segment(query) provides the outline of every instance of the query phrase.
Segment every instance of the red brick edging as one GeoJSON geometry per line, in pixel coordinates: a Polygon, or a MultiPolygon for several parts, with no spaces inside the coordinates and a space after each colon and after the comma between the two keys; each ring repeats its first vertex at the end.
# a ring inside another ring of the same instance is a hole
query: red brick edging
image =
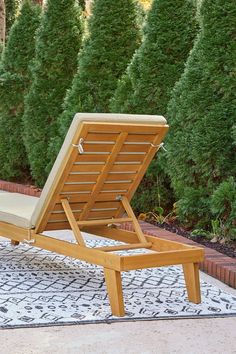
{"type": "MultiPolygon", "coordinates": [[[[170,240],[192,245],[198,246],[204,248],[205,252],[205,260],[200,265],[201,270],[221,281],[232,287],[236,289],[236,259],[229,257],[214,250],[210,248],[206,247],[184,237],[168,231],[157,227],[154,225],[141,221],[140,223],[143,231],[149,235],[156,236],[170,240]]],[[[0,180],[0,190],[4,190],[10,192],[20,193],[28,195],[40,197],[41,190],[33,186],[27,186],[11,182],[8,182],[0,180]]],[[[132,230],[132,226],[129,222],[125,224],[122,224],[122,228],[128,230],[132,230]]]]}
{"type": "Polygon", "coordinates": [[[1,180],[0,181],[0,190],[3,190],[9,192],[25,194],[27,195],[39,197],[41,193],[41,190],[38,188],[34,186],[18,184],[18,183],[9,182],[1,180]]]}

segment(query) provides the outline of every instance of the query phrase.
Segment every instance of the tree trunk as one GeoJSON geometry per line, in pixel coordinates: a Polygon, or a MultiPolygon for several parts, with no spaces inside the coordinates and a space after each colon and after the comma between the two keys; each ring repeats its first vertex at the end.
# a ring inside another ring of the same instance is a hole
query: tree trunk
{"type": "Polygon", "coordinates": [[[5,22],[6,18],[5,17],[5,5],[4,0],[0,0],[0,42],[5,43],[5,32],[6,28],[4,27],[6,27],[5,22]]]}
{"type": "Polygon", "coordinates": [[[89,16],[91,13],[91,7],[93,0],[85,0],[85,6],[86,12],[89,16]]]}
{"type": "Polygon", "coordinates": [[[45,0],[33,0],[34,3],[39,5],[42,6],[44,1],[45,0]]]}

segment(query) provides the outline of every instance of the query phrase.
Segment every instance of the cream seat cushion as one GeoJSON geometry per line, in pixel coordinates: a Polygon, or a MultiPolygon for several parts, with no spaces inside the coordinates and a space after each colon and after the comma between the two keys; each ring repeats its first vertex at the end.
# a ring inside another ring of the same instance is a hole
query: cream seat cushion
{"type": "Polygon", "coordinates": [[[74,118],[69,129],[63,144],[41,194],[40,198],[27,196],[21,194],[9,193],[10,195],[3,197],[0,193],[0,221],[4,221],[21,227],[34,228],[37,224],[37,223],[43,216],[46,205],[51,196],[52,187],[57,181],[63,161],[68,154],[74,135],[79,128],[82,122],[91,121],[95,122],[116,123],[146,124],[161,125],[165,125],[166,121],[164,117],[161,116],[147,115],[117,114],[101,113],[77,113],[74,118]]]}
{"type": "Polygon", "coordinates": [[[1,221],[25,228],[32,228],[31,218],[39,199],[39,198],[22,194],[16,193],[0,193],[0,221],[1,221]]]}

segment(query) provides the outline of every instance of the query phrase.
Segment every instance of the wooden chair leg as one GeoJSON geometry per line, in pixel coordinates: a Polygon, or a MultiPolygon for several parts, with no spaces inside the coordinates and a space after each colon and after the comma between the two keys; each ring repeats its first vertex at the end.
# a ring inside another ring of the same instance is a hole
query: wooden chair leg
{"type": "Polygon", "coordinates": [[[121,317],[125,315],[122,286],[121,280],[121,276],[120,272],[113,270],[105,268],[104,267],[104,272],[108,295],[111,307],[112,314],[115,316],[121,317]]]}
{"type": "Polygon", "coordinates": [[[199,264],[197,263],[191,263],[187,264],[183,264],[183,268],[185,280],[188,296],[189,301],[197,304],[201,302],[200,282],[199,277],[199,264]]]}
{"type": "Polygon", "coordinates": [[[11,240],[11,244],[12,246],[16,246],[19,245],[20,242],[15,240],[11,240]]]}

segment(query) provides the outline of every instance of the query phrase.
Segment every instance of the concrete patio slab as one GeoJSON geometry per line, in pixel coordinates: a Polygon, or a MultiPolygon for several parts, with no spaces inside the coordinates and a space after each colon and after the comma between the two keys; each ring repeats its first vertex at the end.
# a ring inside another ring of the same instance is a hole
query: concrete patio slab
{"type": "Polygon", "coordinates": [[[6,330],[1,331],[1,339],[0,350],[2,354],[92,354],[171,354],[175,353],[182,354],[206,354],[210,353],[219,354],[232,354],[236,353],[235,329],[236,323],[236,318],[215,318],[213,319],[179,320],[152,321],[142,322],[87,325],[60,327],[6,330]]]}

